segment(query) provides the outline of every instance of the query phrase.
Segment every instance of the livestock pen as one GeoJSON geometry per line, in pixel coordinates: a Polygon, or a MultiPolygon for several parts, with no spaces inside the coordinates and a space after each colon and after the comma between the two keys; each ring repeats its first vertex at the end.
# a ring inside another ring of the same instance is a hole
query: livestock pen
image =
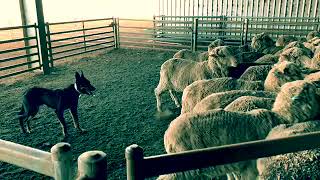
{"type": "MultiPolygon", "coordinates": [[[[303,37],[311,30],[319,30],[320,17],[266,17],[236,16],[220,14],[208,16],[180,16],[176,15],[157,15],[150,19],[133,19],[111,18],[52,23],[48,22],[42,24],[46,32],[40,34],[45,37],[45,45],[40,46],[46,48],[48,62],[51,76],[42,76],[40,72],[33,70],[43,69],[44,62],[39,53],[39,24],[4,28],[0,29],[6,36],[8,31],[12,34],[12,39],[1,38],[0,63],[0,91],[0,115],[3,117],[0,122],[1,128],[0,134],[3,139],[42,150],[45,155],[49,157],[48,151],[52,146],[60,141],[59,125],[54,113],[46,108],[42,109],[36,118],[30,122],[34,130],[30,135],[21,135],[16,115],[21,105],[21,97],[24,91],[34,85],[50,88],[62,88],[74,82],[74,72],[81,70],[97,88],[96,97],[81,97],[79,110],[81,125],[89,131],[85,134],[77,134],[75,130],[70,128],[73,167],[79,155],[89,150],[99,150],[105,152],[108,160],[107,174],[109,179],[126,179],[125,148],[132,144],[138,144],[145,149],[143,153],[138,155],[154,162],[155,166],[166,170],[155,171],[151,165],[152,173],[140,176],[148,177],[170,172],[191,169],[191,166],[187,168],[179,167],[166,169],[166,163],[159,167],[156,162],[163,162],[162,158],[167,159],[175,156],[166,156],[153,157],[153,155],[165,153],[163,146],[163,135],[171,120],[179,114],[179,109],[173,109],[174,116],[165,120],[160,120],[155,117],[155,102],[153,90],[156,86],[159,78],[159,70],[162,63],[172,57],[173,53],[183,48],[194,50],[205,50],[210,42],[215,39],[220,38],[230,45],[238,45],[248,43],[256,33],[267,32],[274,38],[280,35],[291,35],[303,37]],[[25,37],[22,32],[25,28],[34,29],[34,36],[25,37]],[[18,42],[19,46],[11,45],[18,42]],[[96,51],[100,53],[89,54],[96,51]]],[[[21,168],[0,162],[0,179],[45,179],[49,178],[21,168]]],[[[68,126],[71,126],[70,115],[66,115],[68,126]]],[[[128,177],[134,177],[135,171],[127,170],[133,174],[128,177]]],[[[171,101],[165,101],[164,104],[171,104],[171,101]]],[[[318,14],[315,8],[312,14],[318,14]]],[[[51,176],[52,170],[47,175],[51,176]]],[[[169,100],[168,96],[163,99],[169,100]]],[[[280,152],[290,152],[291,150],[280,152]]],[[[140,167],[136,166],[138,171],[140,167]]]]}

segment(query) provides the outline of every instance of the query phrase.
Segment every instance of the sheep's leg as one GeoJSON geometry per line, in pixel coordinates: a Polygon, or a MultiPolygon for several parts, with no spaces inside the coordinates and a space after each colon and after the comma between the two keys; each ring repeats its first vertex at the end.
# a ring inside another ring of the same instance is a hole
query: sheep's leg
{"type": "Polygon", "coordinates": [[[169,90],[169,95],[170,93],[171,98],[175,103],[176,107],[178,107],[179,109],[180,105],[180,104],[177,99],[172,90],[169,90]]]}
{"type": "Polygon", "coordinates": [[[161,107],[161,97],[160,97],[162,93],[162,92],[159,91],[158,88],[155,88],[154,92],[155,92],[157,106],[157,110],[158,112],[162,112],[161,107]]]}

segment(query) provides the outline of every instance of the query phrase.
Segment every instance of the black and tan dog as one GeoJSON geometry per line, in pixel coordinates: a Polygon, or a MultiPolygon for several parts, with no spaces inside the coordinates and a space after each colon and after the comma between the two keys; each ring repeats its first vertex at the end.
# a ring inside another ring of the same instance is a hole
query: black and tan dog
{"type": "Polygon", "coordinates": [[[93,91],[95,90],[95,87],[91,85],[90,81],[84,77],[83,73],[81,71],[81,75],[76,71],[75,76],[76,82],[63,89],[59,89],[53,90],[44,88],[36,87],[31,88],[27,90],[23,96],[23,100],[21,110],[19,113],[19,117],[20,125],[22,129],[23,133],[30,132],[30,127],[29,122],[38,112],[40,106],[45,104],[49,107],[54,109],[57,116],[63,129],[64,139],[68,136],[65,119],[64,118],[64,111],[69,109],[72,115],[75,128],[79,131],[83,133],[83,129],[80,128],[77,109],[78,107],[78,99],[81,94],[93,95],[93,91]],[[24,124],[26,121],[27,127],[27,132],[24,124]]]}

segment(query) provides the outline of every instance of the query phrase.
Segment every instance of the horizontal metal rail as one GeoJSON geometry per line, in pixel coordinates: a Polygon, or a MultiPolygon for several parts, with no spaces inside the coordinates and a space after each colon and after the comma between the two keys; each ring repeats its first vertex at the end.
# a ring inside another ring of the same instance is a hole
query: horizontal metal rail
{"type": "Polygon", "coordinates": [[[1,66],[0,71],[2,71],[15,68],[23,66],[28,65],[35,63],[39,63],[41,61],[39,60],[33,60],[35,61],[30,61],[22,63],[16,64],[10,66],[2,67],[1,66]]]}
{"type": "Polygon", "coordinates": [[[89,50],[82,52],[72,54],[60,57],[54,58],[54,61],[59,60],[70,57],[86,53],[90,53],[91,52],[105,49],[114,47],[114,43],[113,45],[106,46],[101,48],[97,48],[95,49],[89,50]]]}
{"type": "Polygon", "coordinates": [[[162,41],[173,42],[177,43],[181,43],[190,42],[190,38],[188,39],[180,40],[182,39],[174,39],[158,38],[154,38],[138,37],[122,36],[119,37],[122,39],[127,39],[142,40],[147,40],[162,41]]]}
{"type": "Polygon", "coordinates": [[[71,40],[74,39],[88,37],[102,35],[113,33],[115,32],[113,31],[105,31],[107,32],[96,33],[84,35],[74,36],[66,38],[62,38],[53,40],[51,40],[51,43],[61,41],[71,40]]]}
{"type": "Polygon", "coordinates": [[[0,59],[0,63],[11,61],[15,60],[29,57],[34,56],[39,54],[37,53],[32,53],[28,55],[22,55],[9,58],[4,59],[0,59]]]}
{"type": "Polygon", "coordinates": [[[35,25],[28,25],[24,26],[18,26],[8,27],[4,27],[0,28],[0,31],[11,30],[17,29],[28,28],[33,28],[37,26],[35,25]]]}
{"type": "Polygon", "coordinates": [[[62,51],[54,52],[51,54],[54,55],[65,53],[74,51],[88,48],[101,45],[107,44],[114,43],[114,41],[108,41],[104,42],[91,45],[87,45],[82,47],[75,48],[62,51]]]}
{"type": "Polygon", "coordinates": [[[84,42],[88,43],[86,42],[91,42],[101,40],[107,39],[114,38],[113,36],[109,36],[109,37],[98,38],[90,40],[83,41],[77,42],[66,44],[54,46],[51,47],[51,49],[55,49],[65,47],[74,45],[83,44],[84,42]]]}
{"type": "Polygon", "coordinates": [[[100,21],[109,20],[113,20],[113,18],[104,18],[100,19],[95,19],[85,20],[71,21],[62,22],[50,23],[47,24],[51,25],[58,25],[67,24],[78,23],[87,22],[100,21]]]}
{"type": "Polygon", "coordinates": [[[82,29],[84,28],[72,30],[66,31],[62,31],[50,33],[49,35],[65,34],[69,33],[86,31],[92,30],[101,29],[112,27],[114,26],[111,25],[107,25],[109,26],[102,26],[90,28],[88,28],[82,29]]]}
{"type": "Polygon", "coordinates": [[[6,40],[0,41],[0,44],[3,44],[17,42],[27,40],[37,39],[36,38],[34,35],[33,37],[21,38],[6,40]]]}
{"type": "Polygon", "coordinates": [[[19,48],[9,49],[1,51],[0,50],[0,54],[3,54],[13,52],[24,50],[28,49],[37,48],[37,45],[32,45],[34,46],[27,46],[19,48]]]}

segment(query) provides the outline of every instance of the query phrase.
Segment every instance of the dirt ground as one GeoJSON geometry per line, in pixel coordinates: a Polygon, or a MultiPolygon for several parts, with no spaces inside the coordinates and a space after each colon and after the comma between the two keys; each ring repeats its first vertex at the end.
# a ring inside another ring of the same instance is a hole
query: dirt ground
{"type": "MultiPolygon", "coordinates": [[[[74,73],[81,70],[97,89],[95,95],[97,96],[89,96],[81,95],[79,102],[79,110],[80,122],[81,126],[89,131],[85,134],[78,134],[73,126],[70,114],[66,111],[65,116],[68,126],[70,137],[69,143],[72,145],[73,159],[75,165],[79,155],[86,151],[93,150],[100,150],[105,152],[108,157],[108,179],[126,179],[124,151],[126,147],[132,144],[137,144],[143,148],[146,156],[161,154],[165,153],[163,146],[163,135],[171,119],[164,120],[160,120],[155,117],[156,105],[154,94],[154,90],[159,80],[159,72],[161,64],[172,56],[172,52],[145,50],[121,49],[103,53],[96,57],[89,57],[71,61],[57,65],[51,75],[43,75],[39,73],[33,76],[24,75],[24,79],[8,83],[2,80],[0,84],[0,138],[4,140],[10,141],[46,151],[50,151],[50,148],[61,140],[62,136],[62,131],[54,112],[51,109],[43,107],[35,118],[31,122],[32,133],[26,136],[21,132],[17,117],[17,113],[21,105],[21,98],[24,91],[33,86],[37,86],[49,88],[62,88],[74,83],[74,73]]],[[[0,162],[0,179],[8,180],[15,179],[51,179],[33,172],[6,163],[0,162]]],[[[167,94],[163,95],[165,105],[172,108],[174,105],[167,94]]]]}

